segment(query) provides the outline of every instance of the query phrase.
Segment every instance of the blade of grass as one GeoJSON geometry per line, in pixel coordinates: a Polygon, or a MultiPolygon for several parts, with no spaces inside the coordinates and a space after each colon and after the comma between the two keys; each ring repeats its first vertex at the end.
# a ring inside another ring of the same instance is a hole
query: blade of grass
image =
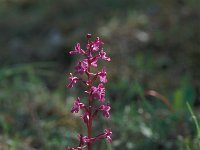
{"type": "Polygon", "coordinates": [[[198,135],[197,135],[200,140],[200,129],[198,121],[195,115],[194,114],[194,113],[189,103],[187,101],[187,106],[190,113],[195,124],[197,132],[198,135]]]}
{"type": "Polygon", "coordinates": [[[200,147],[200,129],[198,121],[189,103],[188,102],[186,103],[189,111],[195,124],[197,132],[197,136],[198,144],[197,142],[199,149],[200,147]]]}

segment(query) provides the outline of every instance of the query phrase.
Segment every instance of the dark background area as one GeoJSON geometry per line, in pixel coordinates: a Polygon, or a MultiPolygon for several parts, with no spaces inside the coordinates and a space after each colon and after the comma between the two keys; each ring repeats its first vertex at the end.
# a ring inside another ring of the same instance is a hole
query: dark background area
{"type": "Polygon", "coordinates": [[[83,49],[86,42],[87,33],[93,34],[93,39],[98,36],[105,42],[104,48],[113,61],[101,64],[107,67],[108,82],[106,86],[106,96],[112,107],[110,120],[105,120],[101,118],[94,125],[94,130],[97,134],[107,127],[111,127],[113,131],[113,141],[111,145],[104,141],[98,142],[94,148],[98,150],[109,149],[119,150],[123,149],[132,150],[198,150],[200,146],[199,138],[200,133],[197,129],[187,106],[188,101],[198,121],[200,116],[200,24],[200,4],[199,0],[111,0],[92,1],[88,0],[13,0],[0,0],[0,150],[44,150],[65,149],[68,145],[72,146],[77,145],[77,132],[84,132],[84,127],[79,117],[72,115],[70,111],[74,99],[83,92],[82,86],[78,85],[72,90],[66,88],[68,74],[73,71],[78,56],[69,56],[68,52],[73,49],[76,43],[80,42],[83,49]],[[151,89],[163,95],[160,97],[156,94],[149,94],[151,89]]]}

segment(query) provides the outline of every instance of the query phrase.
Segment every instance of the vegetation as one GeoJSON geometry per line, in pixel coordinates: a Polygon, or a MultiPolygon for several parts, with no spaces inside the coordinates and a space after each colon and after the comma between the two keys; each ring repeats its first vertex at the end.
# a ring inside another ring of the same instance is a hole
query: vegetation
{"type": "Polygon", "coordinates": [[[112,104],[111,115],[109,121],[102,120],[94,125],[94,130],[101,132],[105,127],[111,127],[113,133],[111,146],[105,141],[99,141],[93,148],[97,150],[119,150],[123,149],[132,150],[171,150],[175,149],[182,150],[199,150],[199,137],[200,73],[200,50],[200,23],[199,0],[165,0],[161,1],[157,0],[150,1],[146,0],[110,0],[94,1],[86,0],[82,1],[74,0],[42,0],[9,0],[0,2],[0,103],[0,150],[43,150],[66,149],[67,145],[77,145],[77,134],[85,129],[77,116],[77,120],[69,111],[77,94],[81,96],[82,86],[70,91],[66,89],[67,74],[72,70],[77,58],[68,56],[68,52],[72,50],[76,41],[85,41],[84,35],[91,33],[104,39],[105,47],[112,61],[107,68],[108,81],[106,97],[112,104]]]}

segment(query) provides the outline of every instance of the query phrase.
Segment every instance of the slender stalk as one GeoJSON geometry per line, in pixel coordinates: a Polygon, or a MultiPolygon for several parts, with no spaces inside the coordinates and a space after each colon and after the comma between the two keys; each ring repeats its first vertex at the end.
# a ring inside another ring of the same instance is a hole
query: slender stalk
{"type": "Polygon", "coordinates": [[[72,113],[78,113],[81,108],[84,112],[82,116],[81,114],[81,117],[86,125],[87,127],[87,136],[83,136],[82,134],[79,134],[79,146],[77,147],[72,148],[68,147],[67,150],[74,150],[83,149],[87,147],[88,150],[92,150],[93,143],[98,140],[105,138],[110,142],[112,141],[111,137],[112,133],[110,129],[105,129],[104,132],[96,136],[92,137],[93,135],[92,130],[93,120],[96,115],[97,115],[98,111],[102,111],[104,117],[109,118],[110,116],[109,111],[111,108],[109,104],[110,103],[104,104],[105,98],[105,89],[104,85],[107,81],[106,76],[106,72],[105,68],[102,68],[102,70],[95,73],[91,72],[91,67],[97,67],[97,61],[100,59],[108,61],[110,61],[110,58],[106,56],[106,52],[103,51],[102,47],[103,43],[98,36],[95,41],[90,41],[91,35],[92,34],[88,34],[87,36],[88,42],[86,46],[86,50],[81,49],[80,44],[81,43],[77,43],[74,49],[75,50],[68,52],[71,54],[81,54],[85,56],[84,60],[78,62],[75,68],[76,72],[75,73],[81,77],[77,76],[74,76],[71,72],[69,78],[69,83],[67,86],[68,88],[72,88],[75,83],[79,81],[83,82],[86,86],[87,88],[88,89],[84,92],[88,94],[88,99],[87,104],[84,104],[78,96],[76,100],[75,99],[73,106],[71,110],[72,113]],[[92,84],[97,81],[95,79],[99,78],[100,82],[97,87],[92,84]],[[95,107],[93,101],[95,100],[99,100],[100,104],[96,105],[95,107]],[[87,80],[85,80],[80,76],[85,73],[86,77],[87,75],[87,80]]]}
{"type": "MultiPolygon", "coordinates": [[[[92,118],[91,107],[89,111],[89,117],[90,115],[89,119],[88,130],[88,137],[91,138],[92,136],[92,118]]],[[[88,150],[92,150],[92,145],[89,141],[88,146],[88,150]]]]}
{"type": "MultiPolygon", "coordinates": [[[[92,136],[92,95],[89,95],[89,100],[88,98],[89,103],[88,101],[89,105],[89,114],[88,129],[88,137],[91,138],[92,136]]],[[[91,81],[92,82],[90,78],[90,74],[89,73],[88,76],[88,80],[90,83],[89,84],[89,92],[92,86],[92,84],[91,81]]],[[[90,68],[91,64],[89,58],[88,59],[88,72],[90,73],[90,68]]],[[[92,145],[89,141],[88,146],[88,150],[92,150],[92,145]]],[[[90,53],[91,53],[90,49],[89,52],[90,53]]]]}
{"type": "MultiPolygon", "coordinates": [[[[88,129],[88,137],[91,138],[92,136],[92,97],[90,94],[89,101],[89,116],[88,129]]],[[[92,150],[92,145],[89,141],[88,146],[88,150],[92,150]]]]}

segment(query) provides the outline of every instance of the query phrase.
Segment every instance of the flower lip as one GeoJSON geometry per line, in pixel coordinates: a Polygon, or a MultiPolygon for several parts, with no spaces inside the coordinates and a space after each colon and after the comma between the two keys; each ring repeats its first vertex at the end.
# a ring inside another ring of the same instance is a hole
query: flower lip
{"type": "Polygon", "coordinates": [[[102,49],[99,53],[99,57],[104,60],[108,61],[112,61],[111,60],[110,58],[106,56],[106,51],[105,53],[102,49]]]}
{"type": "Polygon", "coordinates": [[[84,61],[78,61],[78,63],[75,67],[75,69],[76,73],[81,74],[82,74],[87,70],[88,66],[88,65],[87,61],[83,60],[84,61]]]}
{"type": "Polygon", "coordinates": [[[68,88],[72,88],[74,83],[78,82],[76,81],[78,80],[80,80],[76,77],[72,75],[74,74],[70,73],[70,75],[68,79],[70,82],[67,86],[68,88]]]}
{"type": "Polygon", "coordinates": [[[105,129],[104,132],[106,139],[110,142],[112,142],[112,138],[111,137],[112,133],[111,129],[105,129]]]}
{"type": "Polygon", "coordinates": [[[84,108],[86,106],[84,104],[80,102],[80,98],[78,97],[75,101],[73,106],[71,110],[72,113],[78,113],[80,109],[84,108]]]}
{"type": "Polygon", "coordinates": [[[95,51],[99,51],[100,50],[102,45],[104,44],[100,39],[98,36],[94,42],[91,42],[91,46],[93,53],[95,51]]]}
{"type": "Polygon", "coordinates": [[[93,95],[94,99],[99,99],[99,101],[103,102],[105,99],[105,88],[104,88],[102,83],[101,83],[97,86],[99,87],[96,87],[92,86],[91,89],[91,94],[93,95]]]}
{"type": "Polygon", "coordinates": [[[70,51],[69,54],[79,54],[83,53],[84,55],[85,51],[81,49],[80,44],[81,43],[77,43],[73,51],[70,51]]]}
{"type": "Polygon", "coordinates": [[[99,108],[99,110],[101,110],[103,114],[104,117],[109,118],[110,117],[110,113],[109,112],[111,108],[109,103],[105,104],[107,105],[101,105],[99,108]]]}
{"type": "Polygon", "coordinates": [[[102,83],[106,83],[107,82],[106,73],[107,75],[106,70],[105,68],[102,68],[101,72],[98,73],[98,75],[100,79],[100,80],[102,83]]]}

